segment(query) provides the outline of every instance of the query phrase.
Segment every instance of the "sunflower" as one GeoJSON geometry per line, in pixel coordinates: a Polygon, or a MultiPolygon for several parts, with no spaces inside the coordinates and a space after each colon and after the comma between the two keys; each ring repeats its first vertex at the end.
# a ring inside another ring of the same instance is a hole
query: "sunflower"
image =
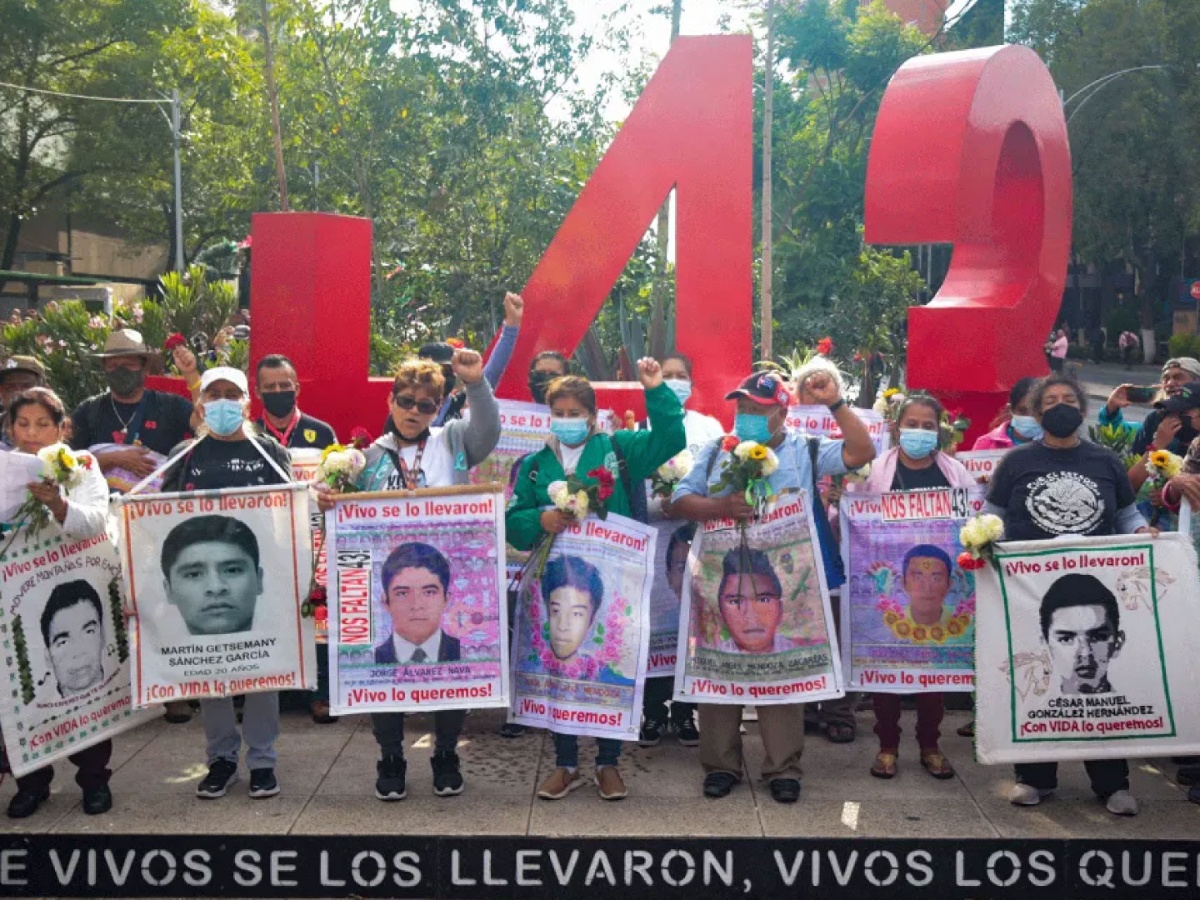
{"type": "Polygon", "coordinates": [[[888,627],[893,627],[901,620],[901,616],[894,611],[889,610],[884,613],[883,620],[888,627]]]}
{"type": "Polygon", "coordinates": [[[929,632],[930,639],[937,643],[942,643],[946,637],[946,630],[940,625],[935,625],[930,627],[929,632]]]}
{"type": "Polygon", "coordinates": [[[946,630],[950,636],[957,637],[964,633],[965,628],[958,617],[954,617],[946,624],[946,630]]]}
{"type": "Polygon", "coordinates": [[[63,469],[68,472],[73,471],[77,466],[77,461],[67,448],[64,447],[58,451],[58,462],[63,469]]]}
{"type": "Polygon", "coordinates": [[[912,629],[912,636],[915,641],[924,641],[928,639],[929,635],[929,630],[924,625],[915,625],[912,629]]]}
{"type": "Polygon", "coordinates": [[[1167,451],[1163,450],[1155,450],[1150,455],[1150,462],[1155,468],[1164,469],[1169,463],[1171,454],[1167,451]]]}
{"type": "Polygon", "coordinates": [[[885,389],[883,396],[885,400],[889,400],[893,397],[901,393],[900,389],[895,387],[885,389]]]}
{"type": "Polygon", "coordinates": [[[768,449],[764,446],[760,444],[757,444],[748,451],[748,458],[755,461],[763,461],[767,459],[768,453],[768,449]]]}
{"type": "Polygon", "coordinates": [[[913,629],[909,622],[903,620],[898,622],[897,622],[894,628],[896,635],[902,638],[907,638],[912,635],[913,629]]]}

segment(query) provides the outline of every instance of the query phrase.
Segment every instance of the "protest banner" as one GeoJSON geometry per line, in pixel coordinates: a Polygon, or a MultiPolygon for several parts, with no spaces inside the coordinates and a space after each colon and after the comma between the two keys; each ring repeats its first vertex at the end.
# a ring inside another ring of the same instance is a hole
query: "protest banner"
{"type": "Polygon", "coordinates": [[[4,647],[2,675],[4,688],[0,690],[0,729],[12,771],[19,777],[158,716],[158,712],[135,712],[130,693],[129,647],[119,587],[120,567],[118,555],[107,535],[75,540],[49,530],[33,537],[25,528],[19,530],[0,558],[0,646],[4,647]]]}
{"type": "MultiPolygon", "coordinates": [[[[797,405],[789,407],[785,425],[791,430],[803,432],[812,437],[826,437],[840,441],[843,436],[834,416],[827,407],[819,405],[797,405]]],[[[875,449],[877,458],[890,448],[890,432],[887,423],[882,414],[872,409],[866,409],[850,406],[851,411],[865,424],[875,449]]]]}
{"type": "Polygon", "coordinates": [[[985,490],[977,488],[884,493],[846,493],[841,499],[839,515],[847,580],[841,595],[842,663],[849,689],[896,693],[973,690],[974,683],[974,630],[975,608],[974,572],[961,570],[956,561],[963,549],[958,536],[963,523],[983,509],[985,490]]]}
{"type": "Polygon", "coordinates": [[[676,671],[683,575],[691,542],[683,539],[682,534],[694,533],[694,527],[683,521],[663,519],[657,504],[651,501],[650,525],[657,533],[655,558],[652,563],[650,613],[648,646],[647,677],[673,676],[676,671]]]}
{"type": "MultiPolygon", "coordinates": [[[[321,590],[327,590],[327,563],[325,545],[324,516],[313,501],[310,505],[309,516],[309,527],[313,558],[313,568],[312,583],[321,590]]],[[[293,481],[312,484],[317,478],[323,451],[315,448],[290,448],[289,455],[291,460],[293,481]]],[[[326,644],[328,639],[328,620],[314,617],[314,627],[315,639],[318,644],[326,644]]]]}
{"type": "Polygon", "coordinates": [[[1158,536],[1136,535],[999,543],[995,564],[977,572],[977,755],[984,764],[1196,754],[1200,751],[1200,713],[1190,701],[1200,671],[1192,638],[1200,615],[1200,579],[1194,546],[1186,535],[1166,532],[1158,536]]]}
{"type": "Polygon", "coordinates": [[[496,483],[343,495],[325,518],[337,589],[329,597],[331,707],[334,714],[380,711],[407,712],[508,706],[507,641],[503,640],[507,611],[503,565],[505,544],[503,486],[496,483]]]}
{"type": "Polygon", "coordinates": [[[313,619],[301,617],[299,607],[308,592],[312,568],[307,485],[295,484],[184,493],[126,495],[115,500],[120,516],[122,567],[127,595],[135,616],[130,620],[134,702],[138,707],[170,700],[211,698],[282,689],[312,689],[316,682],[313,619]]]}
{"type": "Polygon", "coordinates": [[[653,528],[616,514],[601,520],[591,516],[565,530],[533,554],[527,579],[522,582],[515,619],[512,705],[509,720],[562,733],[635,740],[640,728],[649,628],[650,587],[657,534],[653,528]]]}
{"type": "Polygon", "coordinates": [[[983,478],[983,483],[990,482],[1001,459],[1008,453],[1011,448],[1001,449],[963,451],[955,454],[955,459],[962,463],[969,473],[978,480],[983,478]]]}
{"type": "Polygon", "coordinates": [[[807,492],[779,494],[759,521],[741,526],[730,519],[704,522],[693,543],[685,574],[674,697],[692,702],[759,705],[809,702],[843,696],[842,675],[825,577],[807,492]]]}

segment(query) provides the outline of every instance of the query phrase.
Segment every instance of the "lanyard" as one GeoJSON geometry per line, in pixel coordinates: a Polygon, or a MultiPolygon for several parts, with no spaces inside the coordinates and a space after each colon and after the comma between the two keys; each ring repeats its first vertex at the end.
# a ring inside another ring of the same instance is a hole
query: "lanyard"
{"type": "Polygon", "coordinates": [[[294,408],[293,417],[287,428],[282,433],[273,426],[266,414],[263,415],[262,420],[267,429],[285,448],[290,446],[290,439],[301,418],[298,408],[294,408]]]}
{"type": "Polygon", "coordinates": [[[409,490],[418,489],[421,472],[421,462],[427,438],[422,438],[417,445],[417,449],[411,469],[405,463],[398,442],[393,461],[400,476],[403,487],[409,490]]]}

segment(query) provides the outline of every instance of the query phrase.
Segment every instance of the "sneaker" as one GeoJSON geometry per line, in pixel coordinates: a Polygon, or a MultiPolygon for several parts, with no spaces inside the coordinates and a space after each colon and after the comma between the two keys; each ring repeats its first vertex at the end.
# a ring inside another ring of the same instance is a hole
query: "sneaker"
{"type": "Polygon", "coordinates": [[[430,761],[433,772],[434,794],[442,797],[462,794],[464,787],[464,780],[460,771],[459,757],[455,751],[436,751],[430,761]]]}
{"type": "Polygon", "coordinates": [[[644,748],[648,748],[656,746],[660,743],[663,733],[666,729],[666,723],[651,719],[647,719],[643,723],[640,730],[638,741],[638,746],[644,748]]]}
{"type": "Polygon", "coordinates": [[[682,718],[675,723],[675,728],[677,739],[682,746],[689,747],[698,746],[700,739],[700,735],[695,722],[694,715],[689,713],[686,717],[682,718]]]}
{"type": "Polygon", "coordinates": [[[542,799],[551,800],[560,800],[570,792],[584,785],[584,780],[578,769],[570,770],[564,767],[559,767],[538,787],[537,796],[542,799]]]}
{"type": "Polygon", "coordinates": [[[528,730],[527,726],[515,723],[506,723],[500,727],[500,735],[505,738],[515,738],[524,735],[528,730]]]}
{"type": "Polygon", "coordinates": [[[273,768],[265,767],[251,770],[249,797],[256,799],[261,799],[275,796],[281,791],[273,768]]]}
{"type": "Polygon", "coordinates": [[[1177,783],[1181,786],[1191,786],[1196,784],[1200,784],[1200,765],[1192,764],[1185,764],[1178,767],[1176,778],[1177,783]]]}
{"type": "Polygon", "coordinates": [[[377,775],[375,794],[378,799],[385,801],[396,801],[403,800],[406,795],[406,761],[400,756],[385,756],[376,763],[377,775]]]}
{"type": "Polygon", "coordinates": [[[50,795],[49,787],[39,792],[20,790],[13,796],[9,804],[7,812],[8,817],[16,819],[26,818],[33,815],[42,803],[46,801],[50,795]]]}
{"type": "Polygon", "coordinates": [[[1139,810],[1138,802],[1128,790],[1118,790],[1109,796],[1105,801],[1105,807],[1110,813],[1120,816],[1136,816],[1139,810]]]}
{"type": "Polygon", "coordinates": [[[83,790],[82,808],[86,815],[97,815],[106,813],[111,810],[113,803],[111,791],[107,785],[102,785],[96,788],[83,790]]]}
{"type": "Polygon", "coordinates": [[[615,801],[627,797],[627,790],[616,765],[598,766],[595,773],[595,782],[598,788],[600,798],[607,801],[615,801]]]}
{"type": "Polygon", "coordinates": [[[1039,789],[1027,784],[1016,783],[1010,791],[1009,800],[1011,804],[1021,806],[1036,806],[1044,799],[1053,794],[1053,789],[1039,789]]]}
{"type": "Polygon", "coordinates": [[[228,788],[238,780],[238,770],[236,762],[223,759],[218,759],[210,765],[207,776],[201,781],[196,790],[196,796],[205,799],[216,799],[224,796],[228,788]]]}

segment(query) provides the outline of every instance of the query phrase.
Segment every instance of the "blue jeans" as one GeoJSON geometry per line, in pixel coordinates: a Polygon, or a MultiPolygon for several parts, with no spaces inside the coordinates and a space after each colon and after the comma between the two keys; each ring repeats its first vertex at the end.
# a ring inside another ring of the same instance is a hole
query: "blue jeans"
{"type": "MultiPolygon", "coordinates": [[[[556,766],[566,768],[578,768],[578,737],[574,735],[563,734],[552,732],[556,757],[556,766]]],[[[617,765],[621,749],[622,742],[618,739],[606,738],[597,738],[596,767],[617,765]]]]}

